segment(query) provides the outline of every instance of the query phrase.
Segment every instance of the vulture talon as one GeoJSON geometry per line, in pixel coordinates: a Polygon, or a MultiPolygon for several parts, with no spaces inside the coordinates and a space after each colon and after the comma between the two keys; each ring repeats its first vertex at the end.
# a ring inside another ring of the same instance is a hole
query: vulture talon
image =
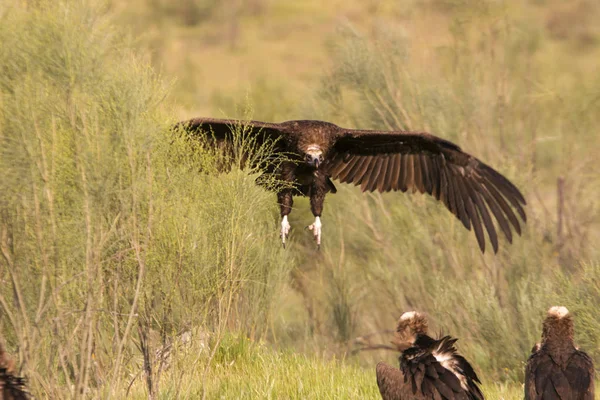
{"type": "Polygon", "coordinates": [[[282,243],[284,250],[286,246],[286,238],[288,237],[291,226],[288,221],[287,215],[286,215],[282,217],[280,236],[282,243]]]}
{"type": "Polygon", "coordinates": [[[320,219],[321,218],[317,216],[314,223],[308,226],[307,228],[313,232],[314,239],[316,240],[318,250],[320,248],[321,240],[321,229],[322,225],[320,219]]]}

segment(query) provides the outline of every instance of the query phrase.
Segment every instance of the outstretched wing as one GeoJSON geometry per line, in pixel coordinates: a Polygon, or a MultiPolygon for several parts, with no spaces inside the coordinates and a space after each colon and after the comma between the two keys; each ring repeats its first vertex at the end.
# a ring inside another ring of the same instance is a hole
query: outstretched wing
{"type": "Polygon", "coordinates": [[[241,168],[248,163],[254,167],[258,167],[264,170],[270,169],[269,165],[281,160],[281,156],[286,152],[288,140],[286,130],[279,124],[269,123],[258,121],[246,120],[199,118],[180,122],[175,125],[175,130],[183,130],[192,137],[217,148],[224,150],[224,154],[228,157],[219,168],[228,169],[232,160],[238,160],[241,168]]]}
{"type": "Polygon", "coordinates": [[[463,224],[470,231],[472,226],[481,251],[485,252],[484,225],[493,248],[497,253],[498,243],[497,233],[491,215],[495,217],[497,224],[510,242],[512,242],[511,226],[520,236],[521,228],[515,211],[525,223],[526,217],[523,207],[527,203],[520,191],[506,178],[489,166],[472,156],[464,152],[455,144],[427,133],[369,131],[341,129],[338,138],[330,151],[324,164],[330,176],[343,182],[360,185],[362,191],[387,191],[396,190],[426,193],[441,201],[463,224]]]}
{"type": "Polygon", "coordinates": [[[176,127],[180,127],[190,132],[201,132],[213,133],[215,137],[220,140],[226,140],[231,138],[231,133],[236,129],[242,129],[247,130],[254,135],[264,133],[266,138],[276,139],[282,135],[281,125],[267,122],[248,120],[246,121],[238,119],[201,118],[200,118],[195,118],[177,123],[176,127]]]}
{"type": "Polygon", "coordinates": [[[176,124],[176,128],[181,128],[191,133],[198,134],[208,134],[218,140],[233,140],[233,133],[237,130],[245,132],[250,135],[257,137],[262,143],[266,140],[280,140],[285,133],[281,128],[280,124],[251,120],[220,119],[208,118],[195,118],[190,120],[182,121],[176,124]]]}

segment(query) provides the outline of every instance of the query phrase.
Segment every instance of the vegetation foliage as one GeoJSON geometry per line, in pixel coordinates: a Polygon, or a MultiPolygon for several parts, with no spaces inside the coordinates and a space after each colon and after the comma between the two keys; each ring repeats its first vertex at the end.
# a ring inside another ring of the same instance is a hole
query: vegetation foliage
{"type": "MultiPolygon", "coordinates": [[[[306,9],[257,0],[239,7],[226,38],[209,36],[225,18],[225,5],[210,1],[187,1],[176,7],[161,1],[136,0],[133,4],[53,1],[0,7],[0,333],[38,398],[190,398],[378,398],[373,366],[381,358],[392,364],[396,355],[378,352],[351,354],[355,338],[392,327],[401,312],[414,308],[428,313],[434,329],[460,338],[459,350],[476,366],[489,398],[520,398],[524,362],[541,332],[542,315],[551,304],[565,305],[575,314],[577,343],[600,363],[600,321],[595,310],[599,298],[600,178],[595,167],[600,140],[600,91],[597,22],[600,12],[593,2],[581,0],[565,11],[561,2],[430,1],[416,2],[371,1],[349,6],[346,22],[332,21],[336,8],[307,2],[306,9]],[[257,149],[238,131],[234,165],[250,147],[257,162],[220,173],[224,156],[169,129],[179,117],[207,111],[248,117],[246,97],[255,111],[251,117],[269,119],[320,118],[351,127],[426,130],[451,140],[505,174],[522,189],[528,201],[528,221],[522,236],[502,244],[498,254],[480,254],[473,236],[439,204],[421,195],[361,194],[358,189],[341,185],[325,206],[323,247],[317,253],[311,235],[301,229],[312,220],[306,200],[298,200],[290,218],[294,229],[287,251],[278,246],[278,213],[273,194],[254,184],[267,148],[257,149]],[[251,90],[229,83],[226,67],[213,85],[202,86],[196,72],[204,66],[233,64],[232,60],[257,66],[251,90]],[[307,66],[275,45],[283,36],[293,51],[316,59],[307,66]],[[141,40],[132,41],[122,24],[142,32],[141,21],[148,30],[141,40]],[[157,67],[179,80],[167,86],[157,67]],[[585,13],[575,31],[563,28],[585,13]],[[314,35],[311,52],[303,48],[307,35],[314,35]],[[247,54],[258,41],[256,59],[247,54]],[[267,76],[262,68],[280,68],[267,76]],[[186,58],[172,57],[174,48],[186,58]]],[[[373,342],[388,342],[389,335],[369,336],[373,342]]]]}

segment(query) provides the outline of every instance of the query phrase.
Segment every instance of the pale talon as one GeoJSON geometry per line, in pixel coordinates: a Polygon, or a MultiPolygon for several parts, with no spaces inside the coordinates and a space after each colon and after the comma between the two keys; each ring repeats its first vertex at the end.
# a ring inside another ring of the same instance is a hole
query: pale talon
{"type": "Polygon", "coordinates": [[[281,226],[281,230],[280,235],[282,242],[283,247],[285,248],[286,240],[287,236],[288,237],[291,226],[288,221],[287,215],[284,215],[282,219],[281,226]]]}
{"type": "Polygon", "coordinates": [[[322,225],[320,219],[320,217],[315,217],[315,222],[307,227],[308,229],[312,231],[315,239],[317,243],[317,247],[320,248],[321,240],[321,229],[322,225]]]}

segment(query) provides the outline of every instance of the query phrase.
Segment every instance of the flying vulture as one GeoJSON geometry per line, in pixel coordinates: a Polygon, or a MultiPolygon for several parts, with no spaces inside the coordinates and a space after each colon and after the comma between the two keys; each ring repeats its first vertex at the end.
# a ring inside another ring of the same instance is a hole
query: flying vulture
{"type": "Polygon", "coordinates": [[[412,311],[404,313],[398,322],[393,343],[397,350],[401,352],[399,359],[400,365],[400,370],[382,362],[378,363],[376,369],[378,387],[384,400],[403,400],[408,399],[415,400],[428,399],[451,400],[483,400],[484,397],[478,385],[480,382],[474,370],[467,360],[458,353],[454,345],[457,340],[447,336],[437,339],[428,336],[428,326],[426,317],[420,313],[412,311]]]}
{"type": "Polygon", "coordinates": [[[527,362],[525,377],[525,400],[594,400],[594,368],[592,359],[584,352],[578,349],[574,344],[574,329],[572,316],[565,307],[554,306],[549,309],[543,326],[541,343],[535,345],[527,362]]]}
{"type": "Polygon", "coordinates": [[[23,378],[14,375],[14,363],[9,358],[5,352],[3,347],[0,343],[0,400],[27,400],[31,398],[26,389],[25,382],[23,378]]]}
{"type": "Polygon", "coordinates": [[[204,139],[214,139],[220,144],[233,142],[236,129],[245,131],[257,145],[273,143],[273,156],[284,154],[292,156],[281,163],[274,172],[279,179],[291,184],[279,190],[277,196],[282,216],[280,237],[284,246],[290,229],[288,216],[292,208],[294,195],[308,196],[315,221],[308,227],[313,233],[318,247],[321,242],[321,217],[325,195],[337,191],[331,179],[360,186],[362,191],[394,191],[427,193],[443,203],[462,223],[467,230],[473,229],[481,251],[485,251],[484,227],[495,253],[498,249],[498,236],[492,218],[511,243],[513,229],[521,235],[521,229],[517,215],[525,222],[526,216],[524,209],[526,202],[520,191],[506,178],[494,169],[467,153],[451,142],[424,132],[360,130],[348,129],[323,121],[303,120],[274,123],[225,119],[195,118],[176,125],[204,139]]]}

